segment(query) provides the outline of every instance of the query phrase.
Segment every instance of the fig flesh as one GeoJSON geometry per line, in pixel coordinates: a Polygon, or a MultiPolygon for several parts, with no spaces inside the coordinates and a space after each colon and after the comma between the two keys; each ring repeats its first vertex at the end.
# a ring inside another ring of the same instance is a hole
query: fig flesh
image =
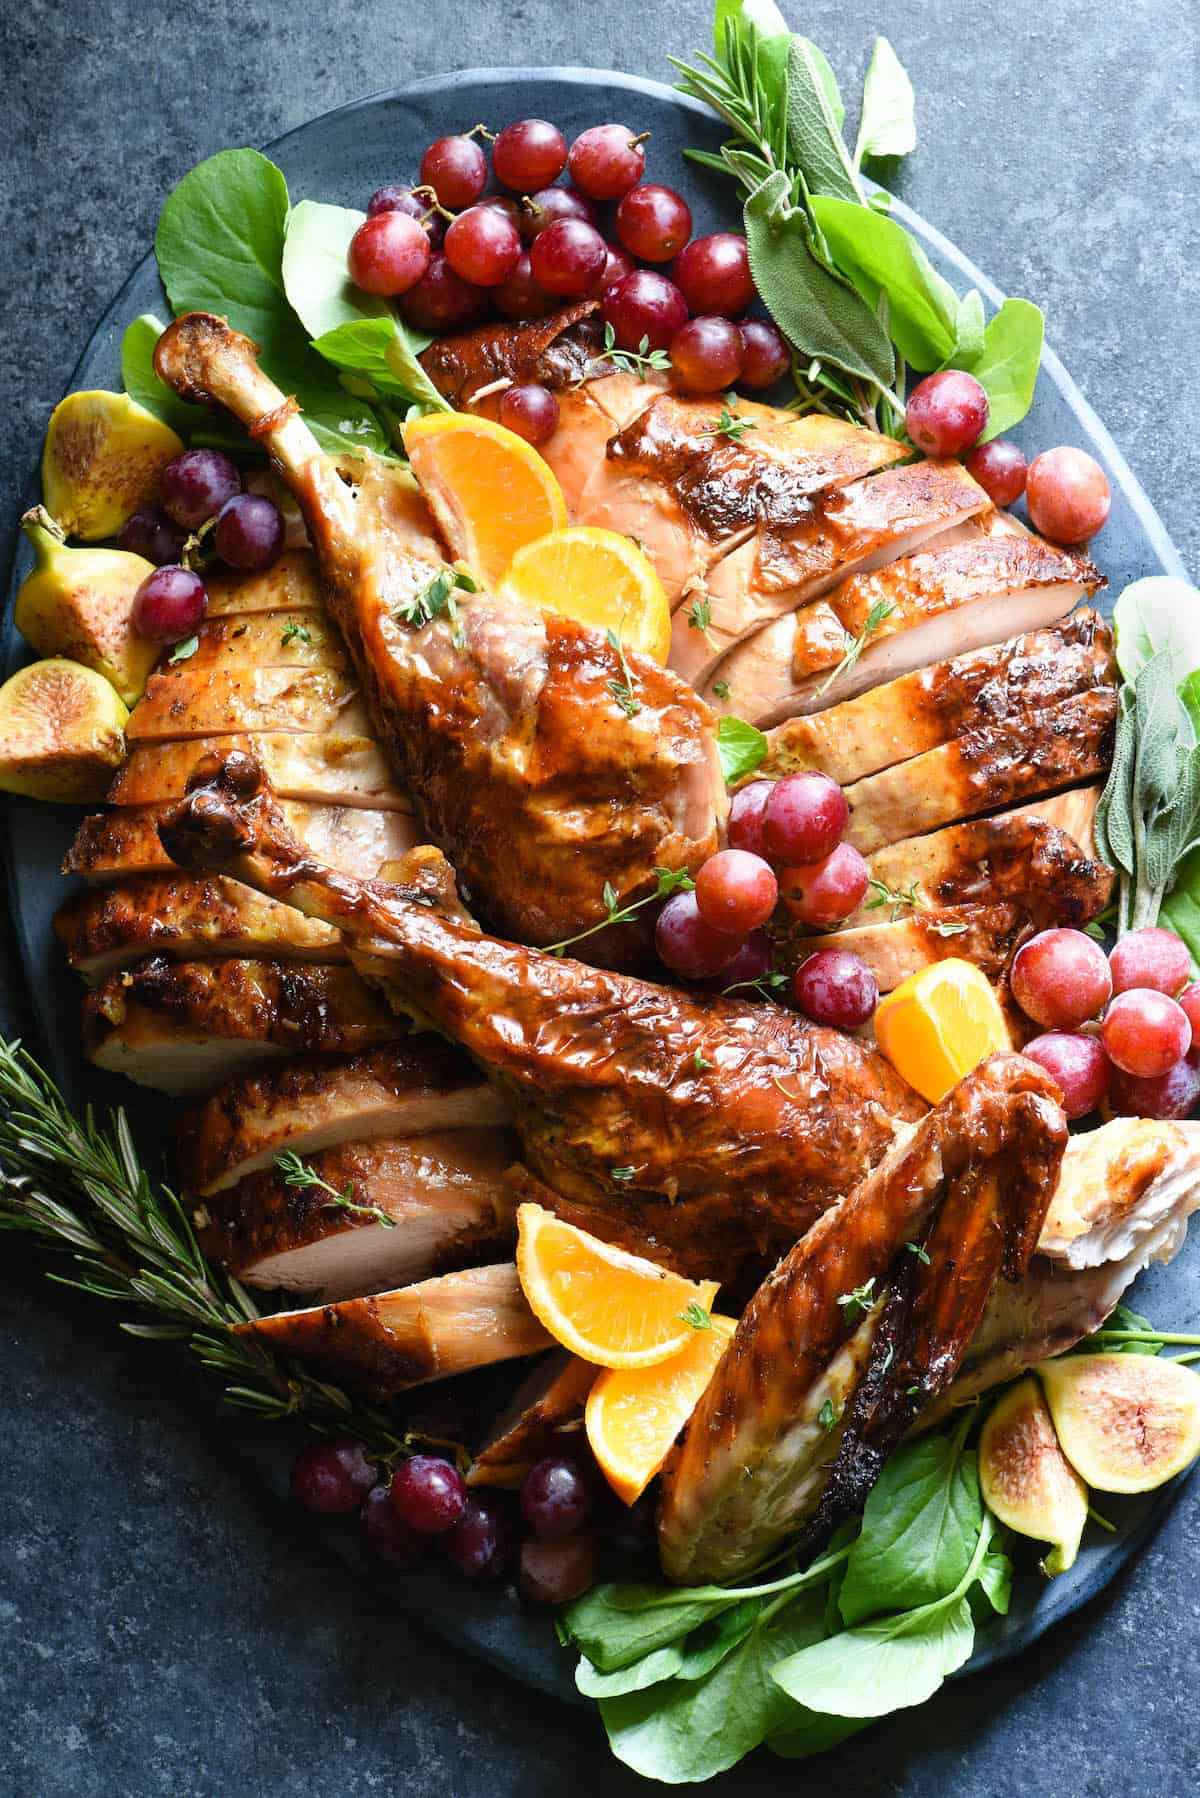
{"type": "Polygon", "coordinates": [[[1038,1369],[1062,1451],[1086,1484],[1102,1492],[1137,1493],[1153,1490],[1185,1469],[1200,1453],[1200,1374],[1174,1360],[1139,1354],[1072,1355],[1044,1363],[1038,1369]]]}
{"type": "Polygon", "coordinates": [[[134,513],[154,499],[163,467],[184,450],[184,443],[170,427],[126,395],[97,390],[70,394],[55,408],[48,425],[41,465],[44,503],[68,535],[90,543],[114,536],[134,513]]]}
{"type": "Polygon", "coordinates": [[[1001,1522],[1022,1535],[1053,1544],[1041,1567],[1048,1577],[1061,1573],[1073,1566],[1088,1515],[1087,1489],[1061,1450],[1049,1410],[1036,1379],[1026,1375],[997,1402],[984,1423],[979,1442],[979,1474],[981,1491],[989,1508],[1001,1522]]]}
{"type": "Polygon", "coordinates": [[[124,727],[129,713],[110,683],[94,671],[64,659],[52,658],[22,667],[0,689],[0,789],[42,800],[84,804],[102,799],[124,755],[124,727]]]}
{"type": "Polygon", "coordinates": [[[13,616],[18,629],[41,657],[64,657],[94,670],[112,684],[128,707],[137,704],[161,648],[139,634],[132,623],[134,597],[140,584],[154,571],[154,565],[140,556],[121,550],[67,547],[62,529],[44,507],[35,507],[22,518],[22,528],[35,550],[35,566],[18,591],[13,616]]]}

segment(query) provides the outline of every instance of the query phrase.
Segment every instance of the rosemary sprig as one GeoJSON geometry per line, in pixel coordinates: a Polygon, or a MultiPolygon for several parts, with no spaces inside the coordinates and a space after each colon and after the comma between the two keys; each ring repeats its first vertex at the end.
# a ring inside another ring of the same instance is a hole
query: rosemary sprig
{"type": "Polygon", "coordinates": [[[845,652],[841,660],[816,690],[818,697],[823,696],[838,679],[852,671],[871,637],[896,610],[896,602],[889,599],[880,599],[870,609],[862,631],[858,637],[847,636],[845,652]]]}
{"type": "Polygon", "coordinates": [[[388,1230],[397,1227],[397,1219],[379,1207],[355,1202],[355,1186],[351,1180],[340,1190],[331,1185],[293,1151],[288,1150],[275,1154],[274,1165],[283,1174],[285,1184],[293,1188],[323,1190],[328,1196],[320,1209],[338,1210],[375,1221],[388,1230]]]}
{"type": "Polygon", "coordinates": [[[610,926],[627,922],[647,906],[674,893],[693,890],[694,882],[686,870],[673,870],[657,866],[654,871],[656,878],[655,890],[638,900],[622,905],[611,883],[606,882],[601,892],[606,914],[602,921],[558,943],[548,946],[546,953],[562,955],[566,949],[610,926]]]}

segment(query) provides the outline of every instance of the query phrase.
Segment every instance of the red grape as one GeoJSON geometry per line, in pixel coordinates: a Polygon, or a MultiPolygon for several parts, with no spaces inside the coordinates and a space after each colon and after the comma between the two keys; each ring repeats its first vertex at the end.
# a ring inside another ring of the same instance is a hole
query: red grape
{"type": "Polygon", "coordinates": [[[1022,945],[1013,961],[1010,979],[1013,996],[1020,1008],[1046,1030],[1072,1030],[1098,1013],[1112,994],[1112,979],[1107,959],[1101,945],[1076,929],[1054,928],[1040,932],[1022,945]]]}
{"type": "Polygon", "coordinates": [[[770,940],[765,931],[760,929],[752,932],[746,937],[731,959],[721,970],[714,983],[720,991],[761,980],[772,969],[772,948],[770,940]]]}
{"type": "Polygon", "coordinates": [[[682,293],[670,280],[654,271],[637,269],[617,282],[605,295],[604,314],[607,322],[612,324],[618,348],[637,352],[644,339],[649,349],[666,349],[677,332],[687,321],[687,308],[682,293]]]}
{"type": "Polygon", "coordinates": [[[160,477],[160,501],[169,518],[186,531],[194,531],[217,513],[227,500],[242,489],[241,477],[234,463],[222,452],[210,449],[191,449],[183,452],[165,466],[160,477]]]}
{"type": "Polygon", "coordinates": [[[497,136],[492,148],[492,164],[497,178],[512,190],[529,194],[550,185],[562,172],[567,160],[567,143],[561,132],[547,120],[527,119],[508,125],[497,136]]]}
{"type": "Polygon", "coordinates": [[[502,1576],[510,1558],[513,1532],[507,1511],[498,1495],[481,1493],[468,1496],[461,1518],[442,1538],[442,1546],[448,1562],[464,1577],[477,1581],[492,1581],[502,1576]]]}
{"type": "Polygon", "coordinates": [[[566,218],[575,219],[599,228],[597,209],[586,197],[571,188],[549,187],[530,195],[522,204],[520,215],[520,227],[523,238],[530,242],[551,224],[566,218]]]}
{"type": "Polygon", "coordinates": [[[347,1513],[357,1509],[378,1478],[378,1468],[367,1459],[361,1440],[353,1438],[335,1438],[313,1443],[302,1449],[293,1462],[290,1475],[291,1495],[309,1511],[327,1514],[347,1513]]]}
{"type": "Polygon", "coordinates": [[[229,566],[246,570],[266,569],[277,560],[284,546],[286,532],[283,518],[277,506],[268,497],[243,492],[229,499],[218,515],[214,533],[214,543],[218,556],[229,566]]]}
{"type": "Polygon", "coordinates": [[[556,309],[558,302],[554,297],[546,293],[534,280],[528,252],[523,251],[506,280],[491,290],[489,296],[498,311],[505,317],[512,320],[528,320],[544,317],[556,309]]]}
{"type": "Polygon", "coordinates": [[[550,1455],[534,1464],[524,1478],[520,1491],[520,1504],[523,1517],[535,1535],[549,1540],[569,1535],[589,1521],[593,1506],[593,1494],[591,1485],[577,1461],[565,1456],[550,1455]]]}
{"type": "Polygon", "coordinates": [[[1113,1112],[1119,1116],[1143,1117],[1158,1120],[1178,1120],[1190,1116],[1200,1099],[1200,1067],[1194,1054],[1189,1053],[1160,1076],[1141,1079],[1117,1069],[1113,1072],[1109,1100],[1113,1112]]]}
{"type": "Polygon", "coordinates": [[[658,262],[670,260],[684,247],[691,233],[692,217],[686,201],[674,190],[658,184],[643,184],[630,189],[621,200],[616,217],[616,231],[619,241],[630,254],[644,261],[658,262]]]}
{"type": "Polygon", "coordinates": [[[349,246],[348,263],[351,280],[362,290],[375,296],[398,297],[415,285],[428,267],[431,253],[429,236],[419,222],[400,210],[379,213],[365,220],[355,233],[349,246]]]}
{"type": "Polygon", "coordinates": [[[807,928],[828,929],[840,923],[856,909],[865,895],[869,879],[867,864],[861,854],[849,844],[841,842],[821,861],[809,866],[783,869],[780,873],[780,891],[787,909],[807,928]]]}
{"type": "Polygon", "coordinates": [[[546,227],[534,240],[529,251],[532,274],[537,283],[549,293],[566,296],[583,294],[600,275],[605,265],[606,249],[604,240],[595,227],[576,219],[561,219],[546,227]]]}
{"type": "Polygon", "coordinates": [[[528,1537],[521,1546],[519,1565],[519,1584],[522,1595],[532,1602],[559,1605],[579,1597],[595,1583],[598,1569],[598,1544],[591,1531],[584,1530],[556,1540],[528,1537]]]}
{"type": "Polygon", "coordinates": [[[1064,1109],[1069,1120],[1076,1120],[1096,1110],[1107,1094],[1112,1071],[1110,1062],[1099,1038],[1091,1035],[1060,1032],[1050,1032],[1038,1036],[1025,1045],[1023,1053],[1049,1073],[1064,1093],[1064,1109]]]}
{"type": "Polygon", "coordinates": [[[1099,464],[1085,452],[1069,445],[1042,452],[1029,466],[1026,484],[1026,496],[1031,519],[1036,529],[1052,541],[1070,545],[1085,542],[1097,533],[1108,519],[1111,503],[1111,492],[1107,476],[1099,464]]]}
{"type": "Polygon", "coordinates": [[[606,243],[606,261],[600,273],[589,288],[587,298],[605,298],[610,290],[620,281],[635,271],[635,264],[625,251],[616,246],[606,243]]]}
{"type": "Polygon", "coordinates": [[[465,280],[479,287],[495,287],[511,274],[521,254],[521,239],[516,225],[499,209],[482,205],[466,209],[450,224],[445,234],[444,253],[453,270],[465,280]]]}
{"type": "Polygon", "coordinates": [[[399,211],[419,222],[429,238],[431,249],[439,248],[444,235],[445,221],[434,206],[432,193],[417,192],[407,184],[391,184],[377,189],[368,201],[367,212],[369,217],[381,212],[399,211]]]}
{"type": "Polygon", "coordinates": [[[166,565],[158,568],[141,583],[134,596],[131,613],[134,628],[141,636],[163,644],[177,643],[191,637],[200,627],[207,605],[207,592],[203,581],[194,571],[178,565],[166,565]]]}
{"type": "Polygon", "coordinates": [[[740,937],[766,923],[774,911],[778,895],[777,878],[767,862],[758,856],[735,847],[714,854],[701,867],[696,875],[695,900],[701,919],[714,930],[731,937],[740,937]]]}
{"type": "Polygon", "coordinates": [[[443,1458],[426,1455],[416,1455],[400,1463],[393,1475],[391,1485],[391,1501],[400,1519],[418,1534],[438,1534],[452,1527],[462,1516],[466,1502],[466,1489],[461,1476],[453,1464],[443,1458]]]}
{"type": "Polygon", "coordinates": [[[1132,931],[1117,942],[1109,957],[1113,993],[1118,993],[1135,988],[1153,989],[1171,996],[1177,996],[1190,979],[1191,957],[1186,945],[1172,931],[1159,927],[1148,927],[1132,931]]]}
{"type": "Polygon", "coordinates": [[[983,489],[996,507],[1005,508],[1014,504],[1024,491],[1027,477],[1027,460],[1020,448],[1009,440],[998,438],[971,451],[964,461],[967,471],[983,489]]]}
{"type": "Polygon", "coordinates": [[[487,305],[486,291],[466,282],[455,272],[443,252],[432,252],[426,271],[419,281],[403,295],[400,309],[406,321],[418,329],[435,335],[463,328],[477,320],[487,305]]]}
{"type": "Polygon", "coordinates": [[[475,204],[480,208],[497,212],[507,219],[521,233],[524,216],[521,202],[509,195],[495,194],[485,195],[475,204]]]}
{"type": "Polygon", "coordinates": [[[764,853],[776,866],[810,866],[825,859],[841,840],[848,822],[849,808],[841,787],[826,775],[812,770],[786,776],[775,784],[766,804],[762,830],[764,853]]]}
{"type": "Polygon", "coordinates": [[[487,160],[478,142],[474,138],[452,134],[435,140],[424,153],[420,165],[420,183],[432,188],[442,206],[456,212],[473,204],[482,194],[487,182],[487,160]]]}
{"type": "Polygon", "coordinates": [[[122,527],[117,538],[118,545],[124,551],[138,555],[157,565],[177,562],[185,537],[185,532],[174,525],[165,512],[157,507],[148,507],[135,512],[122,527]]]}
{"type": "Polygon", "coordinates": [[[544,386],[532,383],[512,386],[503,393],[499,407],[499,418],[501,423],[536,447],[544,443],[555,433],[559,419],[559,406],[554,394],[544,386]]]}
{"type": "Polygon", "coordinates": [[[619,199],[642,179],[645,166],[644,144],[624,125],[611,123],[587,128],[574,141],[569,152],[568,167],[571,178],[584,193],[597,200],[619,199]]]}
{"type": "Polygon", "coordinates": [[[680,253],[672,273],[693,315],[716,314],[731,318],[747,309],[757,295],[750,269],[746,239],[738,233],[719,232],[691,240],[680,253]]]}
{"type": "Polygon", "coordinates": [[[1118,994],[1109,1004],[1102,1027],[1102,1041],[1111,1061],[1125,1073],[1142,1078],[1150,1078],[1163,1075],[1186,1055],[1191,1045],[1191,1027],[1186,1014],[1175,1000],[1161,993],[1147,989],[1133,989],[1118,994]]]}
{"type": "Polygon", "coordinates": [[[699,393],[709,393],[727,390],[739,379],[745,352],[738,327],[726,319],[717,317],[691,319],[672,338],[669,352],[677,385],[688,391],[699,393]]]}
{"type": "Polygon", "coordinates": [[[846,950],[822,949],[809,956],[796,970],[793,981],[795,1000],[800,1009],[816,1023],[848,1029],[862,1025],[873,1015],[878,999],[878,986],[874,975],[859,957],[846,950]]]}
{"type": "Polygon", "coordinates": [[[989,403],[985,390],[973,376],[957,370],[946,370],[928,376],[918,383],[908,400],[904,423],[911,441],[927,456],[946,457],[959,455],[976,443],[988,421],[989,403]]]}
{"type": "Polygon", "coordinates": [[[762,829],[766,805],[776,784],[769,780],[759,780],[742,787],[732,797],[727,827],[727,837],[730,846],[764,856],[762,829]]]}
{"type": "Polygon", "coordinates": [[[398,1516],[391,1501],[390,1481],[374,1486],[367,1494],[361,1509],[361,1526],[367,1546],[375,1556],[393,1566],[406,1570],[416,1567],[426,1555],[427,1541],[409,1528],[398,1516]]]}
{"type": "Polygon", "coordinates": [[[656,922],[655,943],[658,956],[668,968],[687,979],[705,979],[722,972],[740,946],[736,936],[714,930],[700,915],[693,890],[675,894],[667,900],[656,922]]]}
{"type": "Polygon", "coordinates": [[[756,390],[771,386],[787,374],[791,366],[791,353],[786,340],[778,329],[767,320],[749,319],[742,322],[739,328],[743,339],[744,363],[739,384],[756,390]]]}
{"type": "Polygon", "coordinates": [[[1200,1044],[1200,983],[1191,983],[1178,996],[1178,1001],[1187,1016],[1193,1032],[1193,1040],[1200,1044]]]}

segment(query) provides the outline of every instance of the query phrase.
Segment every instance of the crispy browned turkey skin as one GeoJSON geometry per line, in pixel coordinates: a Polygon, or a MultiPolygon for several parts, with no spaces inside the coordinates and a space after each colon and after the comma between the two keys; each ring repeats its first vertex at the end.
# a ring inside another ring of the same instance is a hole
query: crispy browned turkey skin
{"type": "MultiPolygon", "coordinates": [[[[158,342],[156,371],[179,393],[225,406],[262,442],[301,503],[326,581],[332,611],[357,664],[377,726],[404,786],[413,794],[426,834],[451,857],[472,904],[503,934],[543,945],[563,939],[603,918],[605,882],[625,901],[651,889],[656,866],[696,868],[714,849],[726,802],[715,745],[715,719],[705,704],[674,674],[630,651],[631,691],[622,705],[624,674],[620,656],[600,635],[559,616],[529,612],[486,595],[459,594],[457,623],[445,614],[421,625],[405,615],[444,568],[444,555],[410,476],[372,457],[340,466],[323,455],[295,409],[259,370],[253,345],[210,314],[190,314],[176,321],[158,342]]],[[[629,946],[598,938],[589,945],[598,954],[630,954],[629,946]]]]}
{"type": "Polygon", "coordinates": [[[305,857],[246,758],[230,757],[163,824],[164,843],[181,863],[230,869],[239,878],[342,930],[352,964],[403,1010],[414,1010],[466,1049],[506,1098],[531,1168],[557,1195],[558,1209],[602,1235],[687,1272],[732,1282],[780,1254],[888,1149],[897,1121],[918,1118],[923,1105],[880,1055],[847,1035],[811,1025],[793,1013],[729,999],[706,1000],[487,937],[408,899],[403,889],[344,877],[305,857]]]}

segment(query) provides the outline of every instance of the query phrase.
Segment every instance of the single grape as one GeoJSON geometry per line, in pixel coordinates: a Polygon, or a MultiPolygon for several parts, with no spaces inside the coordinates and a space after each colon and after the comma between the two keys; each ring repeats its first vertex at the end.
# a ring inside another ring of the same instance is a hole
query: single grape
{"type": "Polygon", "coordinates": [[[117,538],[118,546],[123,550],[140,556],[158,565],[176,563],[186,535],[172,522],[164,511],[157,507],[148,507],[135,512],[122,527],[117,538]]]}
{"type": "Polygon", "coordinates": [[[686,391],[697,393],[723,392],[733,386],[741,375],[744,357],[743,341],[737,326],[721,317],[692,318],[672,338],[669,351],[676,385],[686,391]]]}
{"type": "Polygon", "coordinates": [[[957,370],[946,370],[925,377],[914,389],[907,402],[905,423],[909,438],[927,457],[956,457],[977,442],[988,421],[989,403],[986,391],[973,376],[957,370]]]}
{"type": "Polygon", "coordinates": [[[746,238],[737,233],[718,232],[691,240],[680,253],[672,273],[693,315],[722,315],[729,319],[746,310],[757,296],[750,268],[746,238]]]}
{"type": "Polygon", "coordinates": [[[286,534],[284,521],[278,508],[270,499],[260,495],[240,493],[228,500],[218,515],[214,533],[214,542],[217,554],[228,566],[246,570],[262,570],[273,564],[282,552],[286,534]]]}
{"type": "Polygon", "coordinates": [[[381,1560],[400,1569],[409,1570],[419,1565],[426,1553],[427,1541],[412,1530],[400,1519],[391,1501],[390,1482],[373,1485],[363,1501],[360,1519],[363,1536],[370,1551],[381,1560]]]}
{"type": "Polygon", "coordinates": [[[878,1000],[878,986],[874,975],[859,957],[846,950],[822,949],[809,956],[796,970],[793,981],[795,999],[799,1008],[816,1023],[850,1029],[866,1023],[873,1014],[878,1000]]]}
{"type": "Polygon", "coordinates": [[[786,340],[778,329],[769,320],[747,319],[739,327],[743,340],[744,362],[739,384],[755,390],[769,387],[784,377],[791,367],[791,353],[786,340]]]}
{"type": "Polygon", "coordinates": [[[603,299],[607,297],[609,291],[628,275],[634,272],[636,266],[629,255],[617,246],[606,243],[606,259],[603,267],[589,289],[586,297],[603,299]]]}
{"type": "Polygon", "coordinates": [[[522,202],[510,195],[500,194],[485,194],[476,204],[480,208],[497,212],[504,216],[521,234],[524,215],[522,208],[522,202]]]}
{"type": "Polygon", "coordinates": [[[290,1474],[291,1495],[309,1511],[328,1514],[347,1513],[357,1509],[378,1479],[378,1467],[367,1458],[361,1441],[353,1438],[334,1438],[312,1443],[300,1451],[293,1462],[290,1474]]]}
{"type": "Polygon", "coordinates": [[[774,911],[778,895],[776,875],[765,859],[740,849],[732,848],[713,854],[701,867],[696,875],[695,900],[701,919],[714,930],[732,937],[740,937],[766,923],[774,911]]]}
{"type": "Polygon", "coordinates": [[[562,173],[567,161],[567,143],[561,132],[550,122],[539,119],[526,119],[509,125],[498,134],[492,147],[492,165],[497,178],[506,186],[518,192],[529,193],[548,186],[562,173]]]}
{"type": "Polygon", "coordinates": [[[494,287],[511,274],[521,254],[521,238],[516,225],[497,208],[480,205],[461,212],[446,230],[444,250],[451,267],[465,280],[479,287],[494,287]]]}
{"type": "Polygon", "coordinates": [[[523,1542],[520,1551],[518,1581],[522,1595],[530,1602],[559,1605],[579,1597],[595,1583],[598,1570],[598,1543],[592,1531],[582,1530],[572,1535],[555,1540],[530,1537],[523,1542]]]}
{"type": "Polygon", "coordinates": [[[466,1502],[466,1489],[461,1476],[453,1464],[443,1458],[429,1455],[414,1455],[397,1467],[391,1481],[391,1499],[398,1516],[409,1528],[422,1535],[438,1534],[452,1527],[462,1516],[466,1502]]]}
{"type": "Polygon", "coordinates": [[[161,505],[171,520],[186,531],[195,531],[218,512],[227,500],[242,489],[241,477],[234,463],[222,452],[211,449],[191,449],[183,452],[165,466],[160,477],[159,491],[161,505]]]}
{"type": "Polygon", "coordinates": [[[984,490],[995,507],[1006,508],[1014,504],[1025,490],[1028,464],[1025,456],[1018,446],[1009,440],[997,438],[972,450],[964,461],[967,471],[984,490]]]}
{"type": "Polygon", "coordinates": [[[502,316],[511,320],[522,321],[546,317],[557,308],[559,302],[538,285],[534,279],[528,252],[523,250],[507,280],[490,290],[489,297],[502,316]]]}
{"type": "Polygon", "coordinates": [[[571,145],[568,160],[568,170],[577,187],[593,199],[601,201],[619,199],[642,179],[645,167],[644,143],[624,125],[611,123],[591,127],[582,132],[571,145]]]}
{"type": "Polygon", "coordinates": [[[1107,1009],[1101,1031],[1103,1044],[1111,1061],[1125,1073],[1145,1079],[1163,1075],[1187,1054],[1191,1044],[1191,1027],[1185,1012],[1172,997],[1148,989],[1131,989],[1114,996],[1107,1009]]]}
{"type": "Polygon", "coordinates": [[[178,565],[166,565],[158,568],[141,583],[134,596],[130,615],[134,628],[141,636],[162,644],[175,644],[194,635],[203,620],[207,605],[207,592],[203,581],[194,571],[178,565]]]}
{"type": "Polygon", "coordinates": [[[659,184],[643,184],[630,189],[621,200],[616,214],[616,233],[619,241],[630,254],[643,261],[666,262],[682,250],[691,233],[692,215],[686,201],[675,191],[659,184]]]}
{"type": "Polygon", "coordinates": [[[659,957],[668,968],[687,979],[705,979],[722,972],[740,946],[736,936],[714,930],[700,917],[694,891],[679,892],[669,898],[658,916],[655,933],[655,945],[659,957]]]}
{"type": "Polygon", "coordinates": [[[487,182],[488,171],[486,157],[479,143],[473,138],[460,135],[452,135],[437,139],[425,151],[420,164],[420,183],[431,188],[442,206],[453,211],[458,211],[473,204],[482,194],[487,182]]]}
{"type": "Polygon", "coordinates": [[[468,1497],[461,1518],[442,1536],[441,1543],[448,1562],[463,1576],[473,1581],[487,1582],[499,1579],[506,1570],[511,1555],[513,1535],[510,1519],[501,1499],[495,1494],[473,1494],[468,1497]]]}
{"type": "Polygon", "coordinates": [[[429,237],[419,222],[401,211],[392,210],[367,218],[350,239],[348,264],[351,280],[360,290],[375,296],[398,297],[414,286],[428,268],[431,252],[429,237]]]}
{"type": "Polygon", "coordinates": [[[1026,1044],[1022,1052],[1039,1065],[1054,1079],[1063,1092],[1065,1114],[1070,1121],[1081,1118],[1096,1110],[1107,1095],[1113,1070],[1100,1039],[1092,1035],[1061,1032],[1050,1032],[1038,1036],[1026,1044]]]}
{"type": "Polygon", "coordinates": [[[1086,542],[1100,530],[1108,518],[1111,505],[1111,489],[1105,472],[1094,458],[1078,448],[1063,446],[1040,453],[1029,466],[1026,483],[1026,494],[1030,517],[1036,529],[1054,542],[1070,545],[1086,542]]]}
{"type": "Polygon", "coordinates": [[[590,1520],[593,1506],[592,1486],[578,1462],[566,1456],[550,1455],[535,1463],[526,1475],[520,1490],[520,1504],[523,1517],[534,1534],[545,1539],[557,1539],[571,1534],[590,1520]]]}
{"type": "Polygon", "coordinates": [[[763,818],[762,837],[765,855],[775,866],[806,867],[822,861],[831,853],[843,836],[849,819],[849,807],[841,787],[826,775],[812,770],[786,776],[775,784],[767,800],[763,818]]]}
{"type": "Polygon", "coordinates": [[[520,210],[520,227],[523,238],[529,243],[551,224],[563,219],[575,219],[599,229],[599,218],[595,206],[583,195],[571,188],[549,186],[523,199],[520,210]]]}
{"type": "Polygon", "coordinates": [[[732,797],[727,826],[727,837],[730,847],[741,849],[760,856],[765,856],[762,831],[766,806],[776,783],[769,780],[759,780],[742,787],[732,797]]]}
{"type": "Polygon", "coordinates": [[[1010,982],[1014,1000],[1029,1017],[1049,1031],[1073,1030],[1099,1012],[1112,994],[1112,977],[1103,947],[1079,930],[1056,927],[1039,933],[1022,945],[1013,961],[1010,982]]]}
{"type": "Polygon", "coordinates": [[[418,329],[436,335],[463,328],[479,319],[487,303],[487,293],[462,279],[453,269],[443,252],[432,252],[426,271],[418,282],[402,296],[400,309],[406,321],[418,329]]]}
{"type": "Polygon", "coordinates": [[[687,307],[682,294],[672,281],[654,271],[636,269],[607,291],[604,302],[605,320],[612,325],[618,348],[638,352],[644,339],[650,350],[666,350],[677,331],[687,322],[687,307]]]}
{"type": "Polygon", "coordinates": [[[758,929],[748,935],[729,961],[711,982],[717,991],[760,981],[772,970],[772,947],[770,939],[764,930],[758,929]]]}
{"type": "Polygon", "coordinates": [[[787,910],[809,929],[827,930],[842,922],[860,905],[866,892],[869,880],[867,864],[861,854],[849,844],[841,842],[823,860],[810,866],[782,869],[779,876],[780,892],[787,910]]]}
{"type": "Polygon", "coordinates": [[[1109,1095],[1110,1108],[1118,1116],[1141,1117],[1157,1120],[1180,1120],[1190,1116],[1200,1101],[1200,1065],[1195,1053],[1189,1053],[1160,1076],[1142,1079],[1114,1068],[1109,1095]]]}
{"type": "Polygon", "coordinates": [[[546,443],[556,430],[559,419],[559,406],[554,394],[541,384],[529,383],[514,386],[506,390],[501,397],[499,407],[499,421],[536,447],[546,443]]]}
{"type": "Polygon", "coordinates": [[[419,222],[430,240],[431,250],[441,247],[446,222],[434,206],[432,193],[417,192],[408,184],[390,184],[376,190],[368,201],[367,210],[368,217],[387,211],[399,211],[419,222]]]}
{"type": "Polygon", "coordinates": [[[595,227],[577,219],[561,219],[548,226],[534,239],[529,252],[533,278],[546,291],[556,295],[571,296],[584,294],[600,275],[605,265],[606,249],[604,239],[595,227]]]}
{"type": "Polygon", "coordinates": [[[1187,1016],[1192,1029],[1194,1042],[1200,1044],[1200,983],[1190,983],[1178,996],[1178,1001],[1187,1016]]]}
{"type": "Polygon", "coordinates": [[[1113,993],[1118,993],[1134,988],[1152,989],[1175,997],[1190,980],[1191,960],[1188,948],[1174,932],[1160,927],[1147,927],[1130,932],[1119,940],[1109,957],[1113,993]]]}

